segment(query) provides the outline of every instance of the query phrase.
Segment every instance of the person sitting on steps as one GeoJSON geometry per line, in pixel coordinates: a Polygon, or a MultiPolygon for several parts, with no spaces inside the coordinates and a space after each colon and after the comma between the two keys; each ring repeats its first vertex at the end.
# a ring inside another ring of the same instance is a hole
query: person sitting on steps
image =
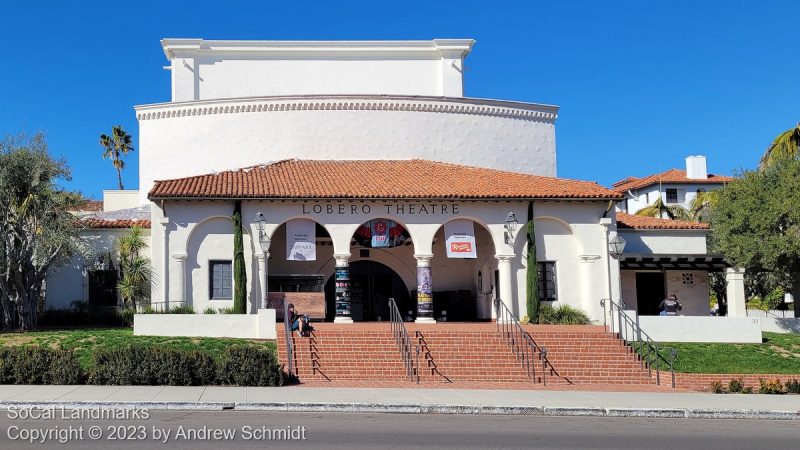
{"type": "Polygon", "coordinates": [[[308,316],[297,313],[293,304],[288,304],[289,320],[291,324],[291,331],[297,331],[299,336],[304,337],[310,336],[310,332],[313,331],[313,327],[309,324],[309,320],[308,316]]]}

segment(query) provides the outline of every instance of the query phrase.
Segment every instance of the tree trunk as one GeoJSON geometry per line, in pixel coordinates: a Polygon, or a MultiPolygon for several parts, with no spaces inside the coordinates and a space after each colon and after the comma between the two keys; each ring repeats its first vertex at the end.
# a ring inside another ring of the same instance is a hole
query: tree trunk
{"type": "Polygon", "coordinates": [[[121,176],[121,169],[119,168],[117,168],[118,176],[118,182],[119,188],[120,190],[124,190],[124,189],[121,176]]]}
{"type": "Polygon", "coordinates": [[[791,292],[793,296],[793,301],[794,317],[800,317],[800,268],[795,268],[791,273],[791,281],[792,283],[791,292]]]}
{"type": "Polygon", "coordinates": [[[527,258],[526,262],[527,268],[526,291],[527,300],[526,305],[530,323],[539,323],[540,300],[539,295],[538,265],[536,253],[533,205],[534,203],[529,201],[526,227],[527,241],[527,258]]]}

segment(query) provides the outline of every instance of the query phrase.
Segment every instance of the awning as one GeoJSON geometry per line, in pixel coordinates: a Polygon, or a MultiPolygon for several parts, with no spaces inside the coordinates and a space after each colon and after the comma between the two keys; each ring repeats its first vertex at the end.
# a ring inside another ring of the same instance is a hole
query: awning
{"type": "Polygon", "coordinates": [[[725,259],[723,255],[717,254],[694,255],[672,254],[632,254],[626,253],[620,256],[620,266],[621,270],[698,270],[719,271],[732,266],[725,259]]]}

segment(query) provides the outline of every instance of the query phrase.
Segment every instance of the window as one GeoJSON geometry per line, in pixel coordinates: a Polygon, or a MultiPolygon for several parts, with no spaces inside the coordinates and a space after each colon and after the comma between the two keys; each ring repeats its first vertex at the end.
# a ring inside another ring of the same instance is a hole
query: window
{"type": "Polygon", "coordinates": [[[210,295],[211,299],[232,299],[232,265],[231,261],[210,261],[210,295]]]}
{"type": "Polygon", "coordinates": [[[669,203],[677,203],[678,201],[678,196],[677,189],[672,188],[668,188],[667,190],[666,188],[666,202],[669,203]]]}
{"type": "Polygon", "coordinates": [[[540,301],[556,301],[557,299],[556,285],[555,262],[539,262],[538,265],[539,287],[539,297],[540,301]]]}

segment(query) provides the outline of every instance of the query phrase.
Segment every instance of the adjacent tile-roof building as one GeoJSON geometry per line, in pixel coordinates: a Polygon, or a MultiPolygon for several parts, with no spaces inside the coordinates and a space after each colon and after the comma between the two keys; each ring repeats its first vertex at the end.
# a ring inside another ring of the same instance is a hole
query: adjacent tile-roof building
{"type": "Polygon", "coordinates": [[[408,160],[302,160],[292,159],[242,169],[177,179],[156,181],[148,197],[152,199],[177,198],[305,198],[412,199],[431,198],[486,199],[622,199],[622,195],[592,182],[540,176],[416,159],[408,160]]]}
{"type": "Polygon", "coordinates": [[[664,219],[644,216],[630,215],[619,211],[616,215],[618,229],[653,230],[709,230],[709,224],[688,221],[664,219]]]}
{"type": "Polygon", "coordinates": [[[678,169],[671,169],[664,172],[643,177],[628,177],[613,184],[613,190],[622,193],[660,183],[679,184],[720,184],[732,181],[732,177],[720,175],[709,174],[704,178],[689,178],[686,174],[686,170],[678,169]]]}
{"type": "Polygon", "coordinates": [[[144,228],[150,228],[151,224],[150,217],[150,206],[146,205],[141,207],[111,211],[100,211],[96,213],[82,218],[80,223],[87,228],[101,229],[122,228],[129,228],[133,226],[138,226],[144,228]]]}

